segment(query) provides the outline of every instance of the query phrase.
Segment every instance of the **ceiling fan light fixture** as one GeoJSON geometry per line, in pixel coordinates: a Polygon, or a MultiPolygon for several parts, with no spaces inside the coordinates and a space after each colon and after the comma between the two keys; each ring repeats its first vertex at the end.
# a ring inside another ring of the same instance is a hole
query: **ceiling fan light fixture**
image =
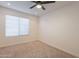
{"type": "Polygon", "coordinates": [[[43,7],[39,4],[35,7],[39,8],[43,7]]]}
{"type": "Polygon", "coordinates": [[[8,3],[8,6],[12,4],[8,3]]]}
{"type": "Polygon", "coordinates": [[[29,8],[31,9],[35,7],[43,10],[46,10],[46,8],[42,5],[45,4],[55,3],[57,1],[31,1],[36,4],[32,6],[29,8]]]}

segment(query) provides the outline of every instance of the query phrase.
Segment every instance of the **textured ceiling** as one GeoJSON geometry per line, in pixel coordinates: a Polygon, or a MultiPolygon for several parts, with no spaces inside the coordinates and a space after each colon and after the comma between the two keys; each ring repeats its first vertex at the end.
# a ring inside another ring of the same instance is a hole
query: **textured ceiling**
{"type": "Polygon", "coordinates": [[[15,9],[15,10],[27,13],[38,16],[41,16],[45,14],[51,12],[49,11],[54,11],[55,10],[63,7],[69,5],[73,3],[72,1],[56,1],[56,3],[49,4],[45,4],[44,7],[47,9],[45,11],[41,9],[36,8],[36,7],[32,9],[28,8],[30,7],[35,4],[30,1],[0,1],[0,4],[1,6],[13,9],[15,9]],[[10,3],[12,4],[8,6],[7,4],[10,3]]]}

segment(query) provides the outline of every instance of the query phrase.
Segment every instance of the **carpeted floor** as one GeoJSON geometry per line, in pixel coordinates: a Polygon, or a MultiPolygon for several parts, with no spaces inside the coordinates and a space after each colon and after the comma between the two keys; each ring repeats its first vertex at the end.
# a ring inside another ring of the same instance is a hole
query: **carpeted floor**
{"type": "Polygon", "coordinates": [[[2,48],[0,48],[0,57],[5,57],[3,58],[7,57],[6,58],[8,57],[13,58],[70,58],[75,57],[71,55],[62,51],[52,47],[46,44],[41,42],[42,41],[34,41],[32,42],[21,44],[16,45],[2,48]]]}

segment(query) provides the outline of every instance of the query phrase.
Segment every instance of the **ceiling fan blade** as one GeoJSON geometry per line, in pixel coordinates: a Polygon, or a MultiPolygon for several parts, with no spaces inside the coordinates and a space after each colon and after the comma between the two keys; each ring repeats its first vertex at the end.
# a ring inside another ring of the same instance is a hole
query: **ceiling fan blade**
{"type": "Polygon", "coordinates": [[[35,3],[37,4],[42,2],[40,1],[31,1],[35,3]]]}
{"type": "Polygon", "coordinates": [[[37,5],[32,5],[34,6],[30,7],[31,10],[33,8],[37,5]]]}
{"type": "Polygon", "coordinates": [[[37,1],[33,1],[31,2],[37,3],[37,1]]]}
{"type": "Polygon", "coordinates": [[[42,6],[42,9],[45,10],[45,8],[46,7],[42,6]]]}
{"type": "Polygon", "coordinates": [[[45,4],[54,3],[57,1],[45,1],[41,2],[41,4],[45,4]]]}

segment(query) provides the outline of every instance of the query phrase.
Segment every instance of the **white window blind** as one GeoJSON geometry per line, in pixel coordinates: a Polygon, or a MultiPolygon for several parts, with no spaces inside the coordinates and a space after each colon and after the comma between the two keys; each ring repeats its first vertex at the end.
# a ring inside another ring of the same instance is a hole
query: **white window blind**
{"type": "Polygon", "coordinates": [[[8,36],[15,36],[24,35],[28,35],[29,33],[29,19],[17,17],[15,16],[6,15],[5,26],[5,35],[8,36]]]}
{"type": "Polygon", "coordinates": [[[28,19],[20,18],[20,35],[25,35],[29,34],[29,20],[28,19]]]}

